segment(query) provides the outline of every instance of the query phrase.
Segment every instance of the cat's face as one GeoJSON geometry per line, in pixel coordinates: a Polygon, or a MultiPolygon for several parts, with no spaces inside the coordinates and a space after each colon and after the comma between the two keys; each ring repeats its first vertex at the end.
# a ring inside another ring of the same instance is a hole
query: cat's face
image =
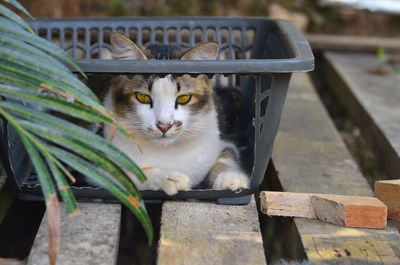
{"type": "MultiPolygon", "coordinates": [[[[214,107],[211,84],[206,75],[200,75],[195,78],[185,75],[178,77],[168,75],[164,77],[135,75],[130,77],[126,76],[119,76],[112,83],[112,98],[115,116],[133,135],[140,135],[157,142],[164,144],[172,143],[177,139],[193,136],[206,130],[205,121],[207,115],[214,107]]],[[[214,60],[218,52],[218,46],[214,43],[208,43],[202,44],[182,54],[178,50],[163,46],[161,50],[167,54],[160,54],[160,48],[152,47],[143,51],[123,35],[114,33],[111,40],[115,59],[138,59],[145,60],[156,56],[174,59],[193,60],[199,60],[203,59],[214,60]]]]}

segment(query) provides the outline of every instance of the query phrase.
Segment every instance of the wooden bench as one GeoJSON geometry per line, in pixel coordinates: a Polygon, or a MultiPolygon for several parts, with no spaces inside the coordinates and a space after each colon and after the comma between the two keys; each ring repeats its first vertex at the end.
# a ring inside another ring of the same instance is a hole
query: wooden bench
{"type": "MultiPolygon", "coordinates": [[[[158,253],[157,264],[266,264],[256,205],[254,200],[246,206],[238,206],[218,205],[212,202],[181,202],[177,201],[165,202],[162,209],[161,234],[158,244],[158,253]]],[[[116,264],[118,247],[120,216],[120,205],[116,204],[86,203],[80,203],[81,214],[73,218],[62,217],[62,237],[58,264],[116,264]]],[[[48,264],[47,255],[48,241],[47,220],[44,218],[37,235],[28,260],[28,265],[35,265],[48,264]]]]}
{"type": "Polygon", "coordinates": [[[323,62],[321,65],[325,80],[330,84],[330,88],[340,101],[353,120],[360,128],[367,138],[369,143],[372,145],[382,167],[390,178],[400,178],[400,105],[399,74],[382,63],[375,54],[351,54],[340,52],[325,52],[323,55],[323,62]],[[384,71],[379,74],[376,70],[384,71]]]}
{"type": "MultiPolygon", "coordinates": [[[[345,146],[322,104],[308,76],[304,74],[296,74],[292,80],[274,149],[272,157],[276,180],[270,180],[275,184],[271,189],[295,192],[328,193],[347,195],[373,196],[372,190],[358,168],[345,146]]],[[[292,233],[285,238],[290,238],[288,253],[290,259],[300,259],[307,258],[311,264],[400,264],[400,235],[394,224],[390,222],[386,230],[358,229],[346,228],[315,220],[294,218],[294,223],[286,223],[286,228],[292,233]]]]}

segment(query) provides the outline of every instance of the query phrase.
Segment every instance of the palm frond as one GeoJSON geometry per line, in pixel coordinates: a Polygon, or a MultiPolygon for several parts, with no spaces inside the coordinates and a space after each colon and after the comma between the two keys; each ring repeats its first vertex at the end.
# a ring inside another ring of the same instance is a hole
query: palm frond
{"type": "Polygon", "coordinates": [[[17,23],[27,30],[32,33],[34,33],[34,32],[30,26],[19,16],[11,10],[6,7],[2,5],[0,5],[0,14],[1,14],[8,18],[17,23]]]}
{"type": "MultiPolygon", "coordinates": [[[[76,200],[65,177],[73,178],[67,169],[65,165],[69,166],[88,177],[94,182],[105,188],[131,210],[140,221],[145,229],[150,245],[153,238],[153,230],[141,196],[130,176],[135,176],[141,182],[146,181],[146,177],[137,165],[126,155],[105,139],[82,127],[63,119],[59,114],[94,124],[104,123],[117,129],[126,136],[130,136],[126,130],[112,118],[111,114],[102,106],[95,94],[74,75],[67,68],[61,61],[72,66],[84,75],[80,68],[68,54],[57,46],[37,36],[23,19],[0,2],[0,115],[4,118],[14,127],[22,142],[30,158],[39,180],[47,207],[54,215],[52,221],[56,223],[58,207],[55,202],[58,193],[66,206],[66,210],[69,215],[76,215],[79,211],[76,200]]],[[[16,0],[4,0],[27,15],[32,17],[16,0]]],[[[53,251],[52,265],[58,253],[53,251]]]]}
{"type": "Polygon", "coordinates": [[[23,12],[26,15],[32,19],[34,19],[31,15],[20,3],[15,0],[4,0],[4,2],[6,2],[12,5],[16,8],[23,12]]]}

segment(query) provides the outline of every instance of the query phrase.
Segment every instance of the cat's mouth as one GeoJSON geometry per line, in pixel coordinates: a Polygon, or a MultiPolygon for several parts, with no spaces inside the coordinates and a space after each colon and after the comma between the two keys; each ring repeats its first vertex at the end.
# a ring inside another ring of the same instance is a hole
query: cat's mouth
{"type": "Polygon", "coordinates": [[[163,146],[167,146],[176,142],[179,138],[179,133],[177,134],[172,134],[172,135],[169,133],[161,134],[161,132],[160,132],[156,135],[157,134],[152,134],[148,136],[149,140],[158,145],[163,146]]]}
{"type": "Polygon", "coordinates": [[[160,143],[168,145],[168,144],[173,142],[180,137],[180,136],[182,132],[182,122],[180,121],[173,121],[175,122],[164,124],[156,123],[155,126],[150,126],[146,128],[145,133],[146,137],[150,140],[160,143]]]}
{"type": "Polygon", "coordinates": [[[152,128],[148,128],[147,130],[147,134],[149,138],[156,140],[171,140],[175,138],[179,135],[179,129],[174,128],[166,132],[162,132],[158,130],[152,128]]]}

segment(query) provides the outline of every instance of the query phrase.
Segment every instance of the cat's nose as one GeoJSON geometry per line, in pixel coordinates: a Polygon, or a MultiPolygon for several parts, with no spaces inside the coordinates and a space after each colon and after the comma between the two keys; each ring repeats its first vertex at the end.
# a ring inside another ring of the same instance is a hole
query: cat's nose
{"type": "Polygon", "coordinates": [[[157,126],[162,133],[166,133],[172,126],[171,124],[167,123],[158,122],[157,125],[157,126]]]}

